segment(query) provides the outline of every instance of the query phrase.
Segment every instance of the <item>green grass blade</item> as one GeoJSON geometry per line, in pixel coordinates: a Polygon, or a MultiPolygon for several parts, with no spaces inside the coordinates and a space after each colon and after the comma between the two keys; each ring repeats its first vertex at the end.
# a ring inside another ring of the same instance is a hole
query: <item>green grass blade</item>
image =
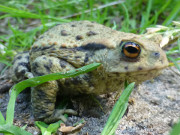
{"type": "Polygon", "coordinates": [[[123,3],[122,2],[122,6],[124,10],[125,14],[125,23],[123,24],[122,31],[127,32],[129,32],[130,20],[128,10],[125,4],[123,3]]]}
{"type": "Polygon", "coordinates": [[[11,17],[11,15],[9,14],[4,14],[6,15],[1,15],[0,18],[1,19],[9,17],[11,17]]]}
{"type": "Polygon", "coordinates": [[[180,135],[180,119],[179,122],[173,126],[172,131],[171,129],[170,135],[180,135]]]}
{"type": "Polygon", "coordinates": [[[21,127],[24,131],[26,129],[27,125],[27,124],[22,127],[21,127]]]}
{"type": "Polygon", "coordinates": [[[33,87],[41,84],[48,81],[56,80],[64,78],[75,77],[75,76],[89,72],[95,69],[99,66],[100,66],[100,63],[95,63],[82,67],[81,68],[66,72],[67,73],[55,73],[42,76],[36,77],[22,81],[23,82],[20,82],[14,86],[15,91],[16,89],[17,95],[24,89],[28,87],[33,87]]]}
{"type": "Polygon", "coordinates": [[[2,125],[6,123],[4,118],[1,112],[0,113],[0,125],[2,125]]]}
{"type": "Polygon", "coordinates": [[[10,13],[7,15],[11,15],[13,17],[29,18],[38,19],[44,18],[45,19],[50,19],[63,22],[70,22],[70,20],[64,19],[59,18],[46,15],[41,15],[33,13],[26,11],[13,8],[5,6],[4,6],[0,4],[0,11],[6,13],[10,13]]]}
{"type": "Polygon", "coordinates": [[[31,13],[26,11],[20,10],[13,8],[1,5],[0,6],[0,11],[3,12],[8,13],[12,15],[17,15],[15,16],[28,18],[31,17],[29,18],[34,18],[38,19],[39,17],[39,15],[31,13]]]}
{"type": "Polygon", "coordinates": [[[46,128],[49,126],[45,123],[40,121],[36,121],[35,124],[41,131],[42,135],[46,132],[46,128]]]}
{"type": "Polygon", "coordinates": [[[146,12],[146,21],[150,20],[149,19],[152,7],[153,0],[149,0],[148,3],[147,9],[146,12]]]}
{"type": "Polygon", "coordinates": [[[63,78],[75,77],[76,76],[85,73],[89,72],[95,69],[102,64],[98,63],[92,63],[94,64],[87,65],[83,67],[70,71],[69,71],[66,73],[55,73],[42,76],[36,77],[22,81],[13,86],[11,93],[10,98],[7,109],[6,116],[6,123],[13,124],[14,113],[15,101],[18,94],[26,88],[29,87],[33,87],[48,81],[57,80],[63,78]]]}
{"type": "MultiPolygon", "coordinates": [[[[149,0],[147,4],[147,8],[146,12],[143,12],[142,15],[140,26],[140,27],[144,27],[149,21],[151,11],[152,7],[153,0],[149,0]]],[[[145,30],[146,29],[140,29],[140,33],[143,33],[145,30]]]]}
{"type": "Polygon", "coordinates": [[[173,58],[169,56],[167,56],[168,59],[172,61],[178,70],[180,71],[180,67],[176,60],[173,58]]]}
{"type": "Polygon", "coordinates": [[[167,55],[175,54],[179,53],[179,50],[174,50],[166,52],[167,55]]]}
{"type": "Polygon", "coordinates": [[[32,135],[32,134],[24,130],[23,129],[13,125],[7,124],[3,125],[0,125],[0,133],[7,133],[5,134],[10,133],[16,135],[32,135]]]}
{"type": "Polygon", "coordinates": [[[173,9],[169,15],[163,23],[162,25],[169,25],[178,14],[180,11],[180,1],[177,1],[176,6],[175,4],[175,8],[174,6],[173,9]]]}
{"type": "Polygon", "coordinates": [[[49,126],[45,123],[40,121],[36,121],[35,123],[38,128],[40,128],[42,135],[50,135],[55,132],[56,132],[59,127],[60,127],[60,123],[62,123],[62,121],[60,120],[57,122],[49,125],[49,126]]]}
{"type": "Polygon", "coordinates": [[[14,114],[15,103],[17,95],[16,96],[16,91],[12,89],[9,101],[7,108],[6,115],[6,124],[13,124],[14,114]]]}
{"type": "Polygon", "coordinates": [[[9,62],[2,59],[0,59],[0,62],[6,64],[8,66],[12,66],[12,64],[11,63],[7,63],[9,62]]]}
{"type": "Polygon", "coordinates": [[[180,52],[180,37],[177,42],[178,48],[179,54],[180,52]]]}
{"type": "MultiPolygon", "coordinates": [[[[157,17],[158,16],[171,4],[172,0],[168,0],[168,1],[164,3],[164,4],[157,13],[157,17]]],[[[151,20],[149,24],[153,23],[153,21],[154,21],[156,17],[154,16],[151,20]]]]}
{"type": "Polygon", "coordinates": [[[127,108],[128,104],[128,100],[131,93],[134,87],[135,83],[132,83],[128,85],[123,92],[119,99],[116,103],[115,106],[114,106],[112,111],[104,128],[101,134],[102,135],[114,135],[116,129],[118,125],[120,120],[124,114],[127,108]]]}
{"type": "Polygon", "coordinates": [[[62,122],[60,119],[58,122],[51,124],[48,126],[47,131],[51,132],[52,133],[56,132],[57,130],[60,126],[60,125],[62,122]]]}
{"type": "Polygon", "coordinates": [[[142,29],[143,29],[154,23],[157,17],[164,11],[165,11],[166,8],[171,4],[172,0],[168,0],[168,1],[164,3],[164,5],[160,8],[156,14],[156,15],[153,16],[150,20],[151,21],[149,21],[145,24],[143,25],[142,29]]]}

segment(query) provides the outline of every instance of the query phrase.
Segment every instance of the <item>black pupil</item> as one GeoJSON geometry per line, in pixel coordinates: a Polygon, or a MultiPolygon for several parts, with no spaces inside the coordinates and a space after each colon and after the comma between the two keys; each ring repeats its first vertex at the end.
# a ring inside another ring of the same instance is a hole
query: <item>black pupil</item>
{"type": "Polygon", "coordinates": [[[138,49],[134,46],[135,47],[131,46],[128,46],[124,48],[130,53],[138,53],[138,49]]]}

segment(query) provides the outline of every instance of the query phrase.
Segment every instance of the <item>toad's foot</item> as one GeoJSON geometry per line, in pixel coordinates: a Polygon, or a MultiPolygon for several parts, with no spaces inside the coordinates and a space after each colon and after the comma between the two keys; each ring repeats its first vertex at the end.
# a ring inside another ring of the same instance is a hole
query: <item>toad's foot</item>
{"type": "Polygon", "coordinates": [[[67,121],[67,119],[64,115],[64,114],[68,114],[77,115],[77,112],[71,109],[56,109],[53,114],[49,117],[44,119],[44,122],[49,123],[55,122],[59,120],[63,120],[61,121],[65,122],[67,121]]]}

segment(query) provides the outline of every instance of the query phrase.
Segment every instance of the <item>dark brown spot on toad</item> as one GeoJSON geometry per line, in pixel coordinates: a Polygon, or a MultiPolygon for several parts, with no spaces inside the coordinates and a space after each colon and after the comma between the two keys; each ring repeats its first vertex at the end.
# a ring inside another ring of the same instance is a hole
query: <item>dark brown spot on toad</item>
{"type": "Polygon", "coordinates": [[[48,73],[50,73],[50,69],[49,65],[44,64],[44,67],[48,73]]]}
{"type": "Polygon", "coordinates": [[[60,60],[59,63],[62,68],[66,68],[66,63],[64,61],[60,60]]]}
{"type": "Polygon", "coordinates": [[[35,68],[39,67],[38,63],[36,62],[32,64],[32,68],[37,69],[35,68]]]}
{"type": "Polygon", "coordinates": [[[48,64],[44,64],[44,67],[48,73],[50,73],[52,66],[52,62],[49,58],[48,64]]]}
{"type": "Polygon", "coordinates": [[[92,31],[90,31],[85,34],[88,36],[90,36],[97,35],[97,33],[92,31]]]}
{"type": "Polygon", "coordinates": [[[84,61],[84,63],[88,62],[89,58],[88,54],[86,53],[84,61]]]}
{"type": "Polygon", "coordinates": [[[76,49],[81,51],[84,50],[94,51],[104,49],[106,48],[106,46],[102,44],[94,43],[89,43],[87,44],[76,48],[76,49]]]}
{"type": "Polygon", "coordinates": [[[68,36],[69,35],[67,31],[65,30],[61,30],[61,35],[64,36],[68,36]]]}
{"type": "Polygon", "coordinates": [[[142,67],[138,67],[138,70],[142,70],[143,68],[142,67]]]}
{"type": "Polygon", "coordinates": [[[28,69],[31,69],[29,67],[29,63],[27,62],[21,62],[17,64],[20,66],[22,66],[28,69]]]}
{"type": "Polygon", "coordinates": [[[81,56],[75,56],[76,59],[81,58],[81,56]]]}
{"type": "Polygon", "coordinates": [[[16,67],[14,71],[17,78],[25,77],[24,76],[24,74],[30,70],[30,67],[28,61],[27,63],[25,62],[19,62],[17,67],[16,67]],[[20,69],[20,67],[21,67],[21,68],[20,69]]]}
{"type": "Polygon", "coordinates": [[[19,56],[15,59],[21,59],[22,57],[23,56],[19,56]]]}
{"type": "Polygon", "coordinates": [[[127,66],[123,68],[126,70],[128,70],[128,66],[127,66]]]}
{"type": "Polygon", "coordinates": [[[57,49],[55,48],[51,48],[51,51],[55,51],[57,49]]]}
{"type": "Polygon", "coordinates": [[[33,46],[31,50],[31,52],[34,52],[38,50],[38,47],[37,46],[33,46]]]}
{"type": "Polygon", "coordinates": [[[53,44],[49,46],[46,46],[41,48],[40,47],[41,51],[53,48],[55,46],[53,44]]]}
{"type": "Polygon", "coordinates": [[[16,67],[15,72],[16,77],[21,78],[19,77],[24,76],[25,72],[26,72],[25,69],[21,70],[22,71],[18,71],[18,67],[16,67]]]}
{"type": "Polygon", "coordinates": [[[29,60],[29,55],[28,55],[24,57],[27,58],[25,59],[29,60]]]}
{"type": "Polygon", "coordinates": [[[37,71],[33,71],[33,72],[35,75],[36,76],[43,76],[44,74],[45,73],[41,73],[37,71]]]}
{"type": "Polygon", "coordinates": [[[80,40],[84,38],[82,37],[84,36],[78,35],[76,36],[76,40],[80,40]]]}
{"type": "Polygon", "coordinates": [[[71,83],[75,85],[82,84],[82,79],[81,81],[80,77],[76,77],[71,79],[71,83]]]}
{"type": "Polygon", "coordinates": [[[44,100],[42,101],[47,104],[51,103],[51,101],[48,97],[48,94],[44,91],[40,89],[38,89],[38,91],[36,93],[38,98],[42,99],[46,99],[44,100]]]}
{"type": "Polygon", "coordinates": [[[77,26],[73,24],[70,26],[75,27],[77,26]]]}

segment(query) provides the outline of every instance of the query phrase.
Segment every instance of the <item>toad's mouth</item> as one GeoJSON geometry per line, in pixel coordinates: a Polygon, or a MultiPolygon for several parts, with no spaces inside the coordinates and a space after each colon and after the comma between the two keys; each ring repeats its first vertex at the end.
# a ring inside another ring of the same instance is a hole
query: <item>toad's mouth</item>
{"type": "Polygon", "coordinates": [[[129,82],[133,82],[140,83],[144,81],[152,79],[158,76],[164,68],[153,68],[155,69],[143,70],[131,72],[127,72],[121,73],[123,72],[119,73],[115,72],[108,74],[108,77],[116,78],[120,78],[124,80],[127,80],[129,82]]]}
{"type": "Polygon", "coordinates": [[[136,70],[130,70],[124,71],[126,70],[118,72],[116,71],[114,71],[110,72],[112,71],[108,72],[107,70],[107,72],[110,76],[110,73],[113,77],[116,73],[116,75],[119,74],[130,75],[145,74],[152,72],[156,72],[157,70],[157,72],[162,70],[168,67],[169,65],[160,67],[152,68],[146,68],[148,69],[143,68],[139,68],[136,70]]]}
{"type": "Polygon", "coordinates": [[[140,73],[140,74],[149,72],[153,72],[157,71],[157,73],[160,69],[160,71],[168,67],[170,65],[165,65],[167,66],[163,66],[159,67],[161,66],[157,67],[147,68],[143,68],[139,67],[137,70],[133,71],[127,71],[126,74],[136,74],[140,73]]]}

